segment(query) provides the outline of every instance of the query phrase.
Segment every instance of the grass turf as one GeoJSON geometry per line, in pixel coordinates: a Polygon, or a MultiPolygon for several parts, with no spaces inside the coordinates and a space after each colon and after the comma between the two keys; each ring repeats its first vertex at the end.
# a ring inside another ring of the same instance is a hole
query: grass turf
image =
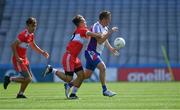
{"type": "Polygon", "coordinates": [[[9,85],[7,90],[3,90],[1,82],[0,87],[0,109],[37,109],[74,109],[109,109],[107,110],[114,109],[180,109],[180,82],[170,82],[148,83],[150,82],[144,83],[128,83],[120,82],[118,83],[108,83],[108,88],[118,93],[118,95],[111,97],[106,97],[102,96],[100,83],[83,83],[82,87],[78,91],[79,100],[66,100],[64,93],[64,87],[62,83],[31,83],[28,88],[26,92],[27,99],[17,99],[15,98],[20,84],[14,83],[9,85]]]}

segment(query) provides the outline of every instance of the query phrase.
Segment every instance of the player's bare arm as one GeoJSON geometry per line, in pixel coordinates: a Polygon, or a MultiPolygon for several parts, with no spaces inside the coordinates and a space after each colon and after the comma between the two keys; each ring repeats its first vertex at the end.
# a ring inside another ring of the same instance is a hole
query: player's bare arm
{"type": "Polygon", "coordinates": [[[105,46],[114,54],[112,55],[118,56],[119,54],[119,53],[116,48],[112,47],[108,40],[108,38],[105,42],[105,46]]]}
{"type": "Polygon", "coordinates": [[[99,44],[101,44],[105,42],[109,37],[112,33],[118,31],[118,28],[116,27],[114,27],[111,29],[105,34],[96,33],[90,32],[91,36],[90,34],[89,36],[95,37],[99,44]]]}
{"type": "Polygon", "coordinates": [[[16,48],[20,43],[21,45],[21,41],[17,40],[15,40],[11,45],[12,50],[13,54],[13,56],[14,54],[16,58],[19,63],[22,63],[23,61],[23,59],[19,57],[19,54],[18,56],[16,48]]]}
{"type": "Polygon", "coordinates": [[[109,35],[110,37],[112,33],[118,31],[118,27],[112,27],[111,30],[110,28],[106,34],[103,34],[103,37],[106,38],[106,39],[105,38],[103,42],[107,41],[105,40],[107,39],[108,39],[109,35]]]}
{"type": "Polygon", "coordinates": [[[98,33],[96,33],[88,31],[86,34],[88,35],[86,36],[89,36],[97,38],[102,38],[103,37],[102,34],[98,33]]]}
{"type": "Polygon", "coordinates": [[[49,56],[49,54],[45,51],[38,47],[36,43],[35,42],[34,40],[30,45],[33,50],[40,54],[41,54],[46,58],[50,57],[49,56]]]}
{"type": "Polygon", "coordinates": [[[102,38],[99,38],[99,40],[97,40],[99,44],[101,44],[105,42],[111,35],[112,33],[118,31],[118,28],[116,27],[111,28],[113,29],[108,30],[108,31],[105,35],[104,33],[102,38]]]}
{"type": "Polygon", "coordinates": [[[95,37],[99,44],[102,44],[109,36],[104,37],[103,34],[91,32],[87,32],[87,35],[93,37],[95,37]]]}

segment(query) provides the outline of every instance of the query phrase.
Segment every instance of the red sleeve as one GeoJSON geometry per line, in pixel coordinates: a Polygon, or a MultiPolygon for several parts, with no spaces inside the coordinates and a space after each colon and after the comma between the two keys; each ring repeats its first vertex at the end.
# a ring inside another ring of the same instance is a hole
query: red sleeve
{"type": "Polygon", "coordinates": [[[24,32],[21,32],[18,36],[18,40],[22,42],[25,42],[25,36],[24,32]]]}
{"type": "Polygon", "coordinates": [[[84,38],[89,37],[85,34],[90,30],[86,29],[82,29],[80,32],[80,36],[82,37],[86,37],[84,38]]]}

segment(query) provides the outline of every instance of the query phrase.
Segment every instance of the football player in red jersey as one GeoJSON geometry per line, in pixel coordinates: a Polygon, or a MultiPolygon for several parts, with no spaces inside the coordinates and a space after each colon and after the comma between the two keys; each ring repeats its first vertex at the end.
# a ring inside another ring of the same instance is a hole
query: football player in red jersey
{"type": "Polygon", "coordinates": [[[26,95],[25,97],[24,93],[28,85],[32,80],[32,73],[29,66],[29,62],[27,57],[27,53],[26,52],[29,45],[30,45],[30,47],[38,53],[43,55],[44,57],[48,58],[49,56],[49,54],[45,51],[44,51],[37,46],[34,39],[34,33],[36,29],[37,23],[35,18],[31,17],[27,19],[26,24],[26,28],[21,32],[20,33],[17,38],[11,45],[12,50],[13,54],[12,60],[13,64],[14,67],[16,71],[20,73],[22,75],[19,77],[15,77],[5,76],[4,79],[4,89],[7,89],[8,84],[12,81],[16,82],[21,83],[21,86],[16,98],[26,98],[26,95]]]}
{"type": "Polygon", "coordinates": [[[78,57],[78,56],[81,51],[83,47],[83,44],[86,39],[88,40],[90,36],[96,37],[102,41],[105,41],[109,36],[112,32],[112,30],[108,32],[107,36],[102,36],[104,35],[92,32],[90,32],[87,28],[86,21],[83,16],[79,15],[78,15],[74,17],[72,21],[76,26],[76,28],[73,34],[71,39],[68,44],[66,48],[66,51],[62,59],[62,63],[65,74],[62,72],[54,68],[50,65],[48,65],[44,73],[44,78],[47,74],[52,73],[54,73],[55,74],[64,81],[67,82],[64,86],[65,86],[65,93],[67,98],[72,99],[76,99],[78,98],[75,93],[80,86],[84,78],[84,71],[80,60],[78,57]],[[71,86],[73,86],[77,89],[74,89],[74,93],[72,90],[72,95],[71,93],[69,97],[69,91],[71,86]],[[73,79],[73,74],[76,73],[77,77],[72,83],[68,83],[71,82],[73,79]]]}

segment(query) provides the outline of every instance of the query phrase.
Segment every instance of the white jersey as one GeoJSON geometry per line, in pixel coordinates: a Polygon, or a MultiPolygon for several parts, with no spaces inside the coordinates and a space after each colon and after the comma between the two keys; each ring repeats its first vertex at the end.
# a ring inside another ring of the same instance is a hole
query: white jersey
{"type": "MultiPolygon", "coordinates": [[[[89,51],[93,51],[99,54],[101,54],[104,48],[105,42],[101,44],[100,45],[94,37],[91,37],[87,46],[87,50],[89,51]]],[[[104,27],[98,22],[96,22],[92,27],[92,32],[98,33],[105,34],[108,32],[108,28],[106,26],[104,27]]]]}

